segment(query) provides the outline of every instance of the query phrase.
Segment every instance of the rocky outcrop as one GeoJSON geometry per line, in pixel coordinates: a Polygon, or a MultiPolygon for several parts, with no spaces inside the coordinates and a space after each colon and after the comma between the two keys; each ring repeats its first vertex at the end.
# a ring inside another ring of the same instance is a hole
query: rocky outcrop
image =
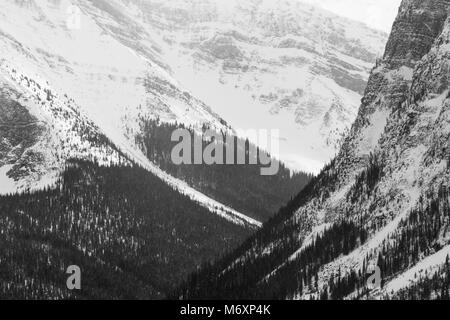
{"type": "Polygon", "coordinates": [[[46,130],[45,125],[29,113],[28,109],[20,104],[10,96],[11,92],[7,92],[5,85],[1,90],[0,99],[0,167],[7,165],[14,165],[8,174],[11,179],[18,180],[36,170],[42,163],[45,158],[40,151],[33,148],[39,142],[46,130]]]}
{"type": "Polygon", "coordinates": [[[360,159],[367,159],[368,154],[373,151],[374,147],[382,132],[370,132],[373,134],[366,134],[370,129],[378,125],[372,117],[377,110],[387,116],[391,111],[400,109],[402,105],[408,98],[410,89],[413,79],[413,69],[416,65],[430,50],[436,39],[441,33],[448,14],[449,1],[403,1],[400,7],[398,16],[394,23],[393,29],[387,44],[383,59],[378,61],[369,79],[358,115],[352,129],[352,133],[342,147],[340,155],[337,160],[343,170],[348,172],[354,168],[345,169],[345,159],[351,159],[352,164],[360,159]]]}
{"type": "Polygon", "coordinates": [[[403,1],[399,10],[399,13],[394,23],[391,35],[387,44],[384,56],[384,60],[389,62],[390,68],[397,68],[403,65],[410,67],[414,67],[416,63],[429,51],[437,36],[441,33],[443,26],[448,14],[448,10],[449,0],[416,0],[414,1],[403,1]]]}

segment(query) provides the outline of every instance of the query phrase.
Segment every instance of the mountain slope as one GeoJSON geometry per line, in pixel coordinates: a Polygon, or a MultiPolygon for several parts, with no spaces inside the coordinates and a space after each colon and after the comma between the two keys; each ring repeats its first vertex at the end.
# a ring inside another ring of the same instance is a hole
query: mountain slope
{"type": "MultiPolygon", "coordinates": [[[[139,139],[149,133],[143,130],[145,122],[151,120],[170,125],[181,124],[199,133],[206,127],[219,132],[236,134],[232,128],[206,104],[192,94],[176,80],[170,67],[167,63],[167,54],[158,37],[127,1],[36,1],[32,0],[22,1],[7,0],[1,3],[0,41],[1,64],[0,77],[5,105],[20,105],[24,113],[31,113],[22,119],[12,117],[7,120],[22,121],[31,132],[21,140],[20,122],[14,131],[5,124],[1,124],[0,162],[3,193],[39,188],[52,183],[63,169],[66,160],[74,157],[83,159],[90,158],[89,149],[90,144],[80,132],[65,132],[73,127],[85,127],[80,121],[86,121],[111,142],[123,155],[126,160],[137,163],[164,180],[170,185],[221,216],[241,224],[249,223],[257,227],[270,216],[286,201],[296,194],[311,176],[301,173],[294,176],[290,170],[282,169],[275,178],[290,187],[279,189],[276,185],[270,186],[269,180],[252,171],[245,175],[233,174],[237,183],[242,185],[242,179],[250,175],[253,185],[247,184],[243,193],[256,195],[248,202],[257,203],[259,198],[274,194],[272,206],[261,210],[257,208],[243,208],[239,196],[227,197],[225,203],[220,191],[206,194],[199,184],[204,184],[211,189],[215,183],[204,174],[194,184],[191,177],[178,176],[162,170],[152,162],[146,146],[139,139]],[[269,185],[269,190],[251,191],[254,185],[269,185]],[[60,109],[75,108],[74,114],[58,114],[60,109]],[[73,25],[72,18],[79,19],[79,25],[73,25]],[[73,12],[79,12],[79,16],[72,17],[73,12]]],[[[108,150],[93,150],[95,161],[117,164],[118,159],[111,156],[108,150]]]]}
{"type": "MultiPolygon", "coordinates": [[[[176,295],[183,298],[240,298],[267,297],[280,299],[289,298],[388,298],[396,292],[417,282],[428,283],[425,271],[441,270],[440,276],[445,278],[445,262],[449,247],[449,196],[448,192],[449,172],[449,86],[450,22],[449,18],[450,4],[449,0],[431,1],[403,0],[383,57],[372,71],[357,118],[338,155],[313,182],[238,250],[191,279],[176,295]],[[367,274],[375,265],[381,269],[382,288],[371,289],[366,285],[367,274]],[[421,270],[422,276],[415,276],[421,270]]],[[[427,298],[438,297],[435,293],[427,298]]]]}
{"type": "Polygon", "coordinates": [[[167,56],[166,60],[178,80],[225,118],[236,128],[281,128],[282,142],[281,159],[290,166],[307,172],[317,172],[335,153],[342,137],[355,119],[359,103],[371,68],[386,41],[386,35],[355,22],[296,0],[273,1],[269,0],[225,1],[215,0],[165,1],[154,0],[150,1],[130,1],[142,15],[142,19],[155,36],[161,39],[160,44],[167,56]]]}
{"type": "Polygon", "coordinates": [[[10,184],[10,189],[4,192],[10,193],[30,189],[38,189],[53,183],[68,159],[74,158],[86,159],[108,165],[120,163],[124,164],[135,163],[144,167],[151,173],[165,181],[174,189],[190,196],[193,201],[199,201],[212,212],[216,213],[224,218],[243,225],[250,224],[257,228],[261,223],[238,212],[206,196],[179,180],[167,174],[158,168],[142,155],[138,150],[133,148],[117,135],[113,136],[114,142],[108,139],[99,127],[86,117],[74,101],[66,95],[62,98],[45,82],[36,76],[29,76],[3,62],[1,66],[4,75],[5,83],[2,96],[5,102],[21,108],[23,112],[30,112],[34,114],[33,121],[42,123],[45,128],[40,135],[33,137],[34,141],[28,148],[24,149],[26,141],[22,140],[14,144],[12,140],[19,137],[12,134],[9,138],[3,135],[5,126],[1,128],[5,157],[1,159],[7,167],[5,171],[6,177],[15,181],[10,184]],[[118,148],[114,143],[118,142],[118,148]]]}
{"type": "Polygon", "coordinates": [[[0,277],[0,298],[6,299],[155,299],[163,297],[177,286],[186,274],[197,269],[202,262],[231,249],[251,233],[251,229],[245,228],[219,218],[189,198],[175,191],[165,183],[144,169],[136,166],[119,165],[106,167],[87,161],[74,160],[68,162],[63,173],[58,178],[55,187],[20,195],[0,196],[0,262],[2,271],[0,277]],[[79,265],[82,275],[82,291],[69,291],[66,286],[66,271],[69,265],[79,265]]]}
{"type": "Polygon", "coordinates": [[[85,121],[110,140],[132,161],[138,163],[165,180],[174,188],[190,195],[193,200],[200,201],[211,210],[238,223],[250,223],[256,226],[261,225],[258,221],[250,219],[191,188],[187,184],[164,173],[151,163],[133,143],[134,137],[125,138],[133,122],[136,126],[142,113],[153,115],[170,120],[178,120],[191,125],[199,126],[207,124],[216,129],[228,130],[221,119],[202,103],[174,86],[174,82],[159,65],[154,65],[130,50],[105,33],[90,15],[82,15],[83,28],[76,30],[68,29],[65,25],[67,17],[66,9],[68,4],[63,2],[6,1],[1,4],[3,17],[1,22],[2,42],[0,48],[2,55],[1,68],[2,96],[8,104],[16,104],[33,115],[32,121],[41,125],[41,133],[24,142],[18,140],[17,131],[6,133],[2,124],[2,169],[2,180],[10,182],[4,192],[34,188],[51,183],[62,169],[66,160],[72,157],[87,158],[114,164],[118,161],[108,156],[109,150],[96,150],[84,135],[85,121]],[[154,81],[175,87],[177,91],[165,91],[165,86],[159,86],[160,90],[148,90],[147,85],[154,81]],[[189,110],[178,115],[177,108],[189,110]]]}
{"type": "Polygon", "coordinates": [[[11,66],[3,59],[0,63],[0,82],[2,87],[0,93],[2,113],[1,125],[0,129],[2,154],[0,165],[9,165],[11,169],[4,171],[14,181],[6,192],[12,192],[38,186],[40,184],[51,183],[51,178],[59,169],[61,164],[70,157],[87,158],[103,164],[128,163],[127,159],[101,131],[98,126],[81,113],[78,105],[66,96],[62,97],[56,93],[52,87],[37,76],[33,77],[11,66]]]}

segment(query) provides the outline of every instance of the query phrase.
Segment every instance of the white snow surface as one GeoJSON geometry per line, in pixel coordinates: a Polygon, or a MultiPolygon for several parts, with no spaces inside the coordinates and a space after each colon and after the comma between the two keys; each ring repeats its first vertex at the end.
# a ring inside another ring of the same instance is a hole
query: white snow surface
{"type": "MultiPolygon", "coordinates": [[[[219,117],[200,101],[194,98],[187,102],[178,95],[172,96],[170,92],[149,91],[145,84],[146,78],[158,81],[178,89],[182,95],[186,92],[161,65],[158,49],[150,37],[138,45],[126,43],[120,29],[113,35],[109,28],[118,27],[119,17],[112,18],[107,11],[98,10],[94,5],[103,2],[77,1],[21,1],[8,0],[0,2],[0,32],[1,80],[20,94],[19,102],[28,108],[31,113],[53,129],[41,144],[47,160],[40,169],[40,175],[30,177],[24,182],[15,184],[27,189],[37,188],[54,182],[55,172],[62,170],[63,163],[56,160],[58,154],[63,160],[73,157],[85,158],[92,156],[104,161],[105,165],[119,162],[119,157],[112,150],[104,149],[95,150],[73,130],[72,126],[82,119],[87,123],[92,119],[91,129],[103,133],[131,159],[162,179],[174,188],[224,218],[235,223],[259,228],[262,224],[198,192],[183,182],[166,174],[154,166],[135,146],[133,137],[126,138],[127,131],[135,128],[139,116],[157,116],[163,121],[175,121],[192,126],[199,126],[206,123],[219,130],[230,130],[222,124],[219,117]],[[68,28],[67,22],[70,17],[70,5],[76,5],[81,9],[80,28],[68,28]],[[56,109],[65,110],[71,114],[70,119],[55,118],[56,109]],[[46,102],[46,89],[51,89],[54,96],[53,102],[46,102]],[[31,87],[25,78],[33,80],[31,87]],[[74,110],[80,114],[80,120],[74,110]]],[[[11,190],[12,184],[2,170],[2,180],[6,193],[11,190]]]]}
{"type": "Polygon", "coordinates": [[[6,165],[0,168],[0,194],[7,194],[14,193],[16,190],[16,184],[14,180],[15,179],[10,178],[7,173],[13,167],[10,165],[6,165]]]}
{"type": "Polygon", "coordinates": [[[395,279],[387,283],[384,287],[382,291],[380,291],[379,295],[384,294],[389,295],[414,284],[422,277],[425,277],[427,273],[430,277],[438,268],[445,264],[446,260],[450,255],[450,245],[445,247],[437,252],[427,257],[418,263],[414,266],[395,278],[395,279]]]}

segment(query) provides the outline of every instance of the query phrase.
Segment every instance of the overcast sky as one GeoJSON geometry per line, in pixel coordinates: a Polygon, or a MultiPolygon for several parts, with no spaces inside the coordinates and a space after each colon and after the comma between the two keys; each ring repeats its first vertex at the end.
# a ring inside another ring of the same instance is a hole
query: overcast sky
{"type": "Polygon", "coordinates": [[[300,0],[302,1],[309,2],[341,15],[366,23],[372,27],[388,32],[390,32],[393,22],[397,14],[401,0],[300,0]]]}

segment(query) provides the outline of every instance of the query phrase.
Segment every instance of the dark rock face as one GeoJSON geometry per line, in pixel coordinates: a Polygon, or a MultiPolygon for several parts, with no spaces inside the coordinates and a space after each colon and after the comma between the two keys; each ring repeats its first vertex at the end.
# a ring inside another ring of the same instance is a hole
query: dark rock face
{"type": "MultiPolygon", "coordinates": [[[[421,61],[416,65],[416,69],[420,76],[415,79],[412,85],[411,91],[412,93],[412,104],[421,101],[425,96],[432,95],[439,95],[441,94],[450,88],[449,78],[450,76],[450,53],[442,50],[432,50],[427,56],[426,61],[421,61]]],[[[441,47],[449,46],[450,42],[450,32],[447,30],[441,34],[441,35],[436,42],[441,47]]]]}
{"type": "Polygon", "coordinates": [[[443,25],[448,15],[449,0],[404,0],[401,5],[398,15],[394,23],[391,35],[387,44],[384,59],[389,62],[390,68],[396,68],[402,65],[413,67],[417,61],[421,59],[430,49],[437,36],[441,33],[443,25]]]}
{"type": "Polygon", "coordinates": [[[433,44],[441,33],[446,20],[449,14],[450,0],[404,0],[399,9],[399,13],[394,23],[392,31],[388,41],[383,59],[378,62],[369,79],[357,118],[352,128],[353,133],[343,147],[341,151],[342,158],[353,158],[353,162],[359,157],[353,153],[355,147],[354,143],[360,133],[364,131],[370,121],[370,114],[385,107],[389,110],[397,110],[407,100],[412,82],[412,72],[417,63],[429,52],[433,44]]]}
{"type": "Polygon", "coordinates": [[[35,147],[42,139],[46,131],[46,126],[32,115],[30,113],[27,108],[19,103],[10,96],[15,94],[3,88],[0,93],[0,166],[12,164],[14,165],[7,175],[17,181],[29,175],[36,171],[36,168],[45,162],[45,158],[39,149],[35,147]]]}
{"type": "Polygon", "coordinates": [[[395,97],[395,101],[390,104],[393,106],[397,106],[404,102],[406,97],[406,91],[408,87],[408,79],[401,81],[397,81],[394,86],[391,86],[386,90],[388,86],[385,80],[384,73],[403,67],[413,68],[416,64],[424,55],[428,53],[433,43],[437,37],[442,31],[443,26],[448,15],[448,8],[450,0],[404,0],[399,9],[399,13],[394,23],[391,34],[387,43],[385,53],[382,61],[379,61],[377,67],[383,68],[382,72],[373,72],[369,79],[363,100],[363,105],[356,123],[360,123],[368,112],[367,108],[372,104],[380,92],[391,97],[395,97]]]}
{"type": "Polygon", "coordinates": [[[37,121],[37,119],[30,114],[26,107],[22,106],[17,102],[2,94],[0,94],[0,165],[3,165],[15,162],[23,156],[27,149],[36,144],[45,130],[43,125],[37,121]]]}
{"type": "Polygon", "coordinates": [[[242,54],[238,47],[233,43],[233,39],[229,37],[221,36],[217,36],[212,39],[208,41],[207,40],[203,46],[203,49],[208,52],[217,59],[223,60],[227,59],[234,60],[239,60],[242,58],[242,54]]]}

